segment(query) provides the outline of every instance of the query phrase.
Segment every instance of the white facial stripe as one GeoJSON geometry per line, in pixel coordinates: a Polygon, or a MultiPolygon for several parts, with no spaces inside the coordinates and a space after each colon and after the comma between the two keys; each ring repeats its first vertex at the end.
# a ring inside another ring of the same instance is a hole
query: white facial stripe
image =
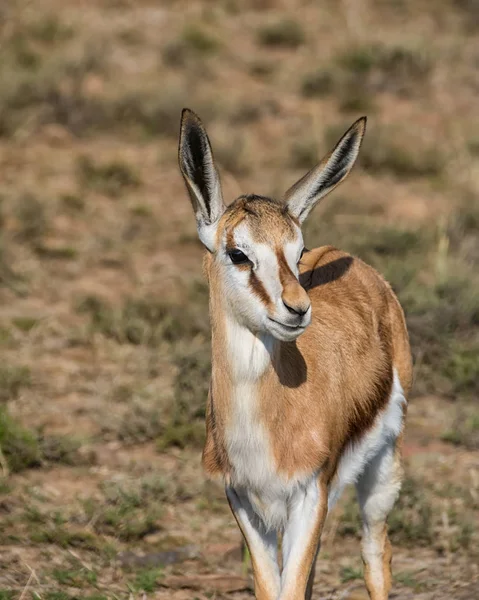
{"type": "Polygon", "coordinates": [[[239,249],[244,252],[253,263],[255,263],[255,247],[250,233],[246,223],[242,221],[234,230],[234,237],[235,247],[239,249]]]}
{"type": "Polygon", "coordinates": [[[262,283],[266,291],[273,302],[277,302],[282,293],[282,286],[278,276],[278,261],[275,251],[265,244],[258,244],[255,246],[258,258],[258,266],[256,274],[262,283]]]}
{"type": "Polygon", "coordinates": [[[290,242],[286,242],[284,246],[284,255],[289,266],[292,271],[296,275],[298,275],[298,264],[301,254],[303,247],[303,239],[302,234],[300,229],[296,226],[297,231],[297,235],[295,240],[290,242]]]}

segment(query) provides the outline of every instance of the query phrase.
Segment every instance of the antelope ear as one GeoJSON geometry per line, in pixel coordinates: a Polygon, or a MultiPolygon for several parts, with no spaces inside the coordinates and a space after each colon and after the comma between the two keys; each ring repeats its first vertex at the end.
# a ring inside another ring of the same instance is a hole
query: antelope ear
{"type": "Polygon", "coordinates": [[[366,117],[362,117],[355,122],[346,132],[334,148],[317,166],[312,169],[291,187],[284,195],[284,200],[290,213],[296,217],[302,223],[318,202],[344,180],[351,170],[357,158],[366,127],[366,117]]]}
{"type": "Polygon", "coordinates": [[[205,129],[199,117],[192,111],[186,108],[182,110],[178,155],[179,165],[187,188],[196,219],[199,237],[203,244],[213,253],[215,245],[215,236],[218,222],[225,209],[221,189],[220,180],[215,165],[211,146],[205,129]]]}

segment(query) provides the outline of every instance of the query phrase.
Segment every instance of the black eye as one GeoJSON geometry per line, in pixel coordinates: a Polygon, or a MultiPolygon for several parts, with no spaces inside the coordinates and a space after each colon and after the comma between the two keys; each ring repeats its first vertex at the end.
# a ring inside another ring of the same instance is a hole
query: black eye
{"type": "Polygon", "coordinates": [[[233,264],[245,264],[250,263],[249,259],[248,258],[243,252],[238,249],[234,249],[229,251],[228,250],[228,255],[230,258],[233,264]]]}
{"type": "Polygon", "coordinates": [[[300,257],[298,263],[302,258],[303,256],[306,251],[307,250],[303,247],[302,251],[301,252],[300,257]]]}

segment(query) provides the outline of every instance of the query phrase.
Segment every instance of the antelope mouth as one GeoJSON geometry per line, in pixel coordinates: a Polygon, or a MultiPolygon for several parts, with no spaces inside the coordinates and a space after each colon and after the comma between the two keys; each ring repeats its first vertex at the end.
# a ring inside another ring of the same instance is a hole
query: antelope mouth
{"type": "Polygon", "coordinates": [[[305,329],[307,325],[306,324],[296,325],[295,326],[286,324],[276,320],[269,317],[268,318],[269,320],[274,323],[286,329],[287,330],[294,331],[298,331],[302,329],[305,329]]]}

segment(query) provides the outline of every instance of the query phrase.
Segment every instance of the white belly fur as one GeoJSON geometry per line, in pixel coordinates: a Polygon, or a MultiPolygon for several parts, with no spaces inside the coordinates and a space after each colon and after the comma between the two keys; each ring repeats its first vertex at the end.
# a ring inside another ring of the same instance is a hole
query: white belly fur
{"type": "Polygon", "coordinates": [[[387,405],[378,415],[372,428],[358,441],[347,446],[340,459],[334,483],[331,488],[328,497],[328,508],[332,508],[346,485],[355,483],[367,464],[379,453],[394,442],[402,430],[404,416],[403,409],[407,402],[396,369],[394,369],[393,384],[387,405]]]}

